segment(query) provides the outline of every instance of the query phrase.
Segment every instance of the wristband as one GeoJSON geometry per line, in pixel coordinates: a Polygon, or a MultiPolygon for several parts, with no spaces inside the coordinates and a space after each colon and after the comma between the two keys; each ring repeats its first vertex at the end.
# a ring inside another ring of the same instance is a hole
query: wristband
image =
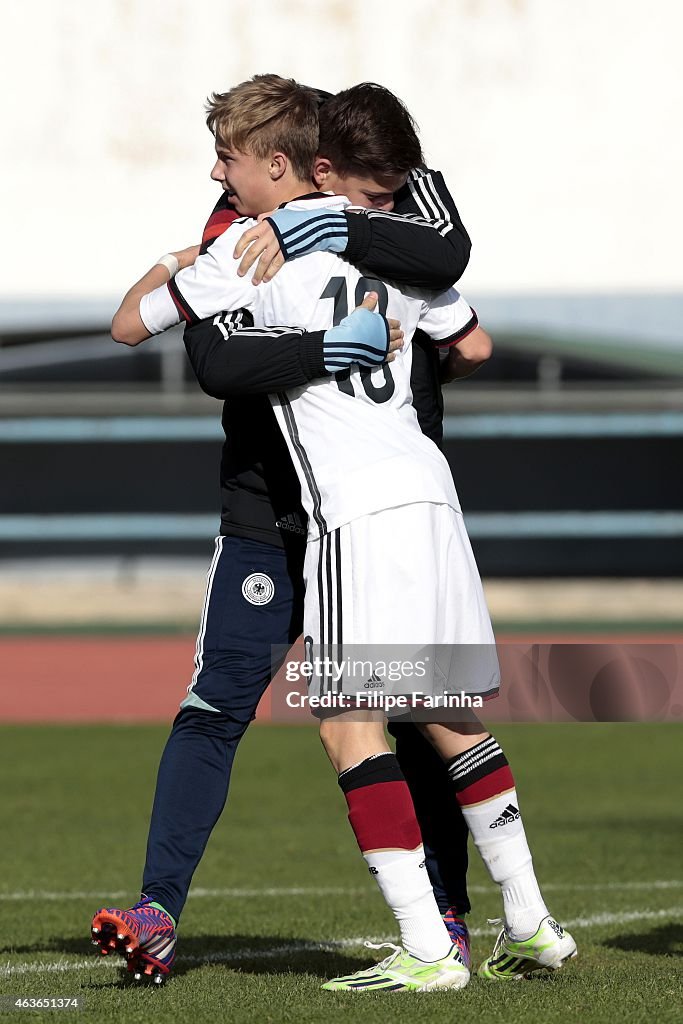
{"type": "Polygon", "coordinates": [[[163,265],[168,271],[171,279],[173,279],[178,272],[180,268],[179,262],[175,254],[169,253],[162,256],[157,260],[155,265],[163,265]]]}

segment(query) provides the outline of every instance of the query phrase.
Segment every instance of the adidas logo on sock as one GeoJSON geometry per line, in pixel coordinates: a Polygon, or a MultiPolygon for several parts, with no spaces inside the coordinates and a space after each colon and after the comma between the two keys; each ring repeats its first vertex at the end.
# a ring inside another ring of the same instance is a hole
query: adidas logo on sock
{"type": "Polygon", "coordinates": [[[503,826],[515,820],[520,818],[520,811],[512,804],[508,804],[500,816],[489,825],[489,828],[492,829],[503,826]]]}

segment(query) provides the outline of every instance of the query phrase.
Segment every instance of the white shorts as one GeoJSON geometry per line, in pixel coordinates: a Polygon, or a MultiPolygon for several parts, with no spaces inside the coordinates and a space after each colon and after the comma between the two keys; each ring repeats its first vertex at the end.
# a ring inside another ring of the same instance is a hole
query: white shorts
{"type": "MultiPolygon", "coordinates": [[[[438,644],[438,663],[429,675],[432,687],[486,697],[495,696],[500,682],[494,635],[479,575],[461,513],[447,505],[422,502],[389,509],[359,518],[317,540],[308,542],[304,570],[306,589],[304,609],[304,637],[310,653],[349,666],[349,659],[417,658],[420,651],[438,644]]],[[[309,693],[355,693],[377,687],[385,692],[405,693],[416,689],[428,692],[428,681],[419,676],[413,682],[390,680],[378,670],[359,681],[351,671],[342,678],[341,670],[311,677],[309,693]]]]}

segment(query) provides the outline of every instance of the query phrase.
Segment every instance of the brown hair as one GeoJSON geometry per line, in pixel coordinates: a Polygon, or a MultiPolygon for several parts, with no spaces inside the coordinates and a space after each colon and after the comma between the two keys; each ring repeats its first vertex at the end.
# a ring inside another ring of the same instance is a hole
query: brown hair
{"type": "Polygon", "coordinates": [[[319,112],[320,134],[319,155],[329,159],[336,172],[342,176],[352,174],[378,176],[403,174],[423,164],[422,148],[416,131],[416,123],[401,100],[387,89],[375,83],[366,82],[341,92],[323,103],[319,112]]]}
{"type": "Polygon", "coordinates": [[[285,79],[273,74],[255,76],[224,93],[212,93],[207,102],[207,124],[219,143],[231,148],[250,153],[260,159],[265,159],[274,151],[281,151],[288,156],[294,172],[300,180],[310,180],[318,145],[318,99],[316,91],[289,79],[285,79]]]}

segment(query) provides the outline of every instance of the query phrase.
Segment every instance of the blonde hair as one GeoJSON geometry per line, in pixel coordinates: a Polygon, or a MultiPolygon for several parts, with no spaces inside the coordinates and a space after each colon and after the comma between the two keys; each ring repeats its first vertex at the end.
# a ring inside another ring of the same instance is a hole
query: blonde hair
{"type": "Polygon", "coordinates": [[[285,79],[273,74],[255,76],[224,93],[212,93],[207,102],[207,124],[218,142],[228,148],[250,153],[260,159],[266,159],[273,151],[280,151],[288,156],[294,172],[300,180],[310,180],[318,146],[318,97],[316,91],[291,79],[285,79]]]}

